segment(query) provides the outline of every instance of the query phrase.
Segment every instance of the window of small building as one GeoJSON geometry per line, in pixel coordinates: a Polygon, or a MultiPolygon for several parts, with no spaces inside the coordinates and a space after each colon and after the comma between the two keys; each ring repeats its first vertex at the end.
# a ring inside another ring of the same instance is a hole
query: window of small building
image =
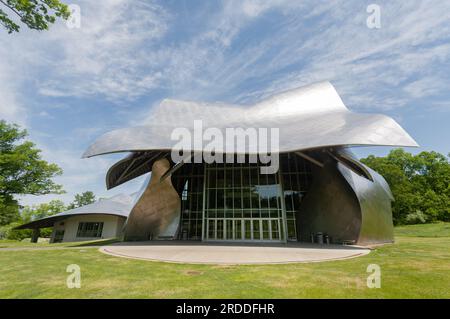
{"type": "Polygon", "coordinates": [[[77,237],[96,238],[100,238],[102,235],[103,226],[104,222],[81,222],[78,224],[77,237]]]}

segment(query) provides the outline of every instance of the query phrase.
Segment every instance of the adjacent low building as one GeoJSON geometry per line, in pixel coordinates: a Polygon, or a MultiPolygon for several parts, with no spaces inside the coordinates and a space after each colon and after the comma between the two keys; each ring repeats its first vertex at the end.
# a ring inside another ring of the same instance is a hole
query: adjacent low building
{"type": "MultiPolygon", "coordinates": [[[[119,221],[116,230],[124,240],[194,240],[208,242],[262,242],[315,241],[325,238],[332,243],[379,244],[393,241],[393,228],[391,207],[392,195],[384,178],[357,160],[348,148],[355,146],[417,146],[416,142],[391,118],[383,115],[354,113],[348,110],[331,84],[322,82],[275,95],[253,105],[234,105],[165,100],[152,111],[146,125],[116,130],[105,134],[93,143],[83,157],[122,152],[130,153],[110,168],[106,177],[107,188],[111,189],[144,174],[151,173],[127,210],[120,216],[125,222],[119,232],[119,221]],[[271,165],[259,157],[263,152],[250,143],[235,145],[228,141],[215,144],[214,154],[222,154],[226,162],[194,161],[197,155],[211,150],[204,140],[205,134],[197,134],[199,123],[203,132],[208,129],[226,136],[229,128],[278,129],[276,154],[279,161],[279,170],[268,173],[263,170],[271,165]],[[192,143],[182,148],[172,139],[181,128],[192,135],[192,143]],[[183,152],[183,160],[173,159],[173,151],[183,152]]],[[[56,235],[60,222],[64,222],[65,232],[69,233],[66,222],[54,219],[56,235]]],[[[78,217],[73,219],[79,230],[83,221],[78,217]]],[[[40,220],[22,227],[40,227],[40,220]]],[[[80,237],[67,234],[67,240],[80,237]]]]}
{"type": "MultiPolygon", "coordinates": [[[[107,199],[101,199],[94,203],[73,209],[19,226],[17,229],[33,229],[38,230],[41,228],[52,227],[53,229],[50,240],[51,243],[64,242],[69,242],[116,238],[122,236],[123,226],[128,216],[133,204],[133,196],[121,194],[107,199]]],[[[36,241],[39,233],[37,231],[33,233],[34,241],[36,241]]]]}

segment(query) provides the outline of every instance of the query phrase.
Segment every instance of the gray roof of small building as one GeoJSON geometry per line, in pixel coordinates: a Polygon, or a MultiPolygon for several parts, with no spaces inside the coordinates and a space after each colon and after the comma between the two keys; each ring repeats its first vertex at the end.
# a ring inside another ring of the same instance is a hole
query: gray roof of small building
{"type": "Polygon", "coordinates": [[[124,217],[128,217],[134,203],[135,195],[119,194],[107,199],[101,199],[93,203],[69,210],[24,224],[20,226],[16,227],[16,229],[26,229],[50,227],[56,222],[67,218],[76,215],[112,215],[124,217]]]}

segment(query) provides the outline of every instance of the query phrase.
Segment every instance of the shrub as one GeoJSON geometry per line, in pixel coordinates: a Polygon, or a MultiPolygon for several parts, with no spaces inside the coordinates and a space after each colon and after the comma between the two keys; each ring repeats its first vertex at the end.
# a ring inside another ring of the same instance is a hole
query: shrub
{"type": "Polygon", "coordinates": [[[406,224],[421,224],[426,223],[427,219],[426,215],[421,211],[419,210],[415,211],[417,212],[407,214],[405,221],[406,224]]]}
{"type": "Polygon", "coordinates": [[[14,230],[14,228],[22,224],[19,222],[15,222],[7,225],[3,226],[0,227],[0,238],[2,239],[17,240],[21,240],[25,238],[31,237],[32,230],[27,229],[23,230],[14,230]]]}

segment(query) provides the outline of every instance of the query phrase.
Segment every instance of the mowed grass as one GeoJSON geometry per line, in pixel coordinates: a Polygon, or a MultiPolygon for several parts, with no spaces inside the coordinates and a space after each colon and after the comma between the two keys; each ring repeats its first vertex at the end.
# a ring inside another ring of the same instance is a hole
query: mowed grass
{"type": "MultiPolygon", "coordinates": [[[[450,298],[450,223],[400,227],[396,231],[397,235],[395,244],[380,247],[365,256],[347,260],[319,263],[247,266],[226,266],[175,264],[135,260],[106,255],[89,245],[77,247],[70,246],[52,250],[36,249],[18,250],[0,249],[0,298],[7,298],[450,298]],[[70,264],[78,264],[81,268],[81,289],[67,289],[66,281],[68,274],[65,268],[70,264]],[[368,273],[366,272],[368,264],[378,264],[381,268],[381,288],[368,288],[366,284],[368,273]]],[[[43,243],[37,247],[45,247],[43,243]]],[[[10,243],[9,248],[15,246],[10,243]]]]}
{"type": "Polygon", "coordinates": [[[48,249],[66,247],[74,247],[95,246],[100,246],[109,244],[119,241],[116,239],[105,239],[89,241],[79,242],[75,242],[57,243],[49,244],[48,241],[40,241],[37,243],[31,243],[29,239],[26,239],[22,241],[6,240],[0,240],[0,249],[5,248],[13,249],[18,248],[16,249],[25,248],[37,248],[35,249],[43,248],[48,249]]]}
{"type": "Polygon", "coordinates": [[[395,228],[395,232],[396,236],[407,237],[450,237],[450,223],[435,223],[431,224],[421,225],[423,224],[414,225],[400,226],[395,228]]]}

